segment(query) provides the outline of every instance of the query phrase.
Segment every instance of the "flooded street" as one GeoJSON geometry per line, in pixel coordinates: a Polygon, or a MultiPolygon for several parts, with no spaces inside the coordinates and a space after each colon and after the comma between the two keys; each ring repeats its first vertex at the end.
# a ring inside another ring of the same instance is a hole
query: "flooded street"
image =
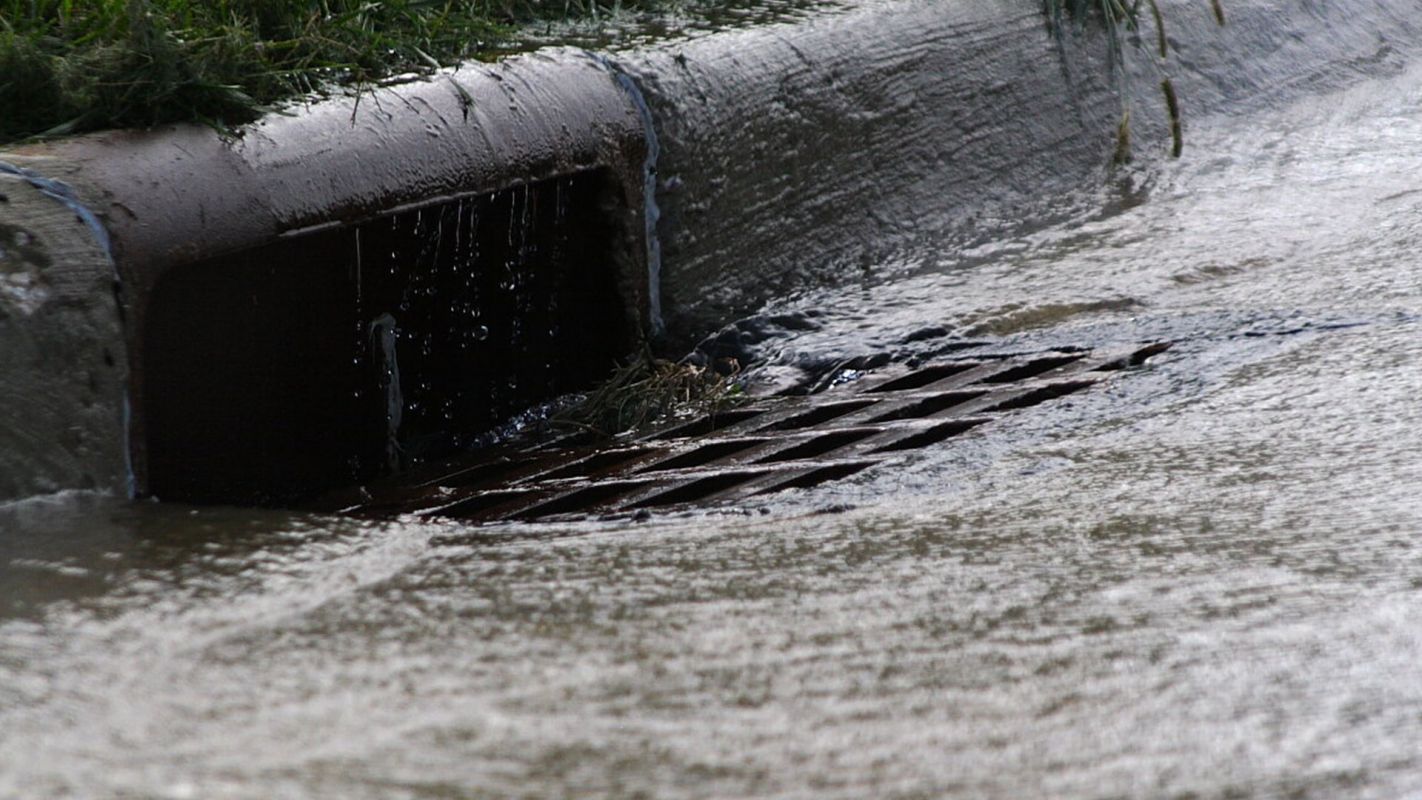
{"type": "Polygon", "coordinates": [[[1108,192],[1112,213],[1063,223],[968,253],[926,247],[852,285],[787,298],[766,316],[811,321],[758,346],[772,367],[794,371],[874,352],[927,356],[959,337],[1021,348],[1173,340],[1176,347],[1099,389],[1021,412],[910,456],[907,469],[872,468],[845,481],[774,496],[760,506],[602,522],[484,527],[126,503],[74,493],[0,507],[0,797],[248,798],[717,797],[1397,797],[1422,792],[1422,458],[1422,177],[1422,69],[1245,120],[1188,119],[1186,159],[1126,176],[1108,192]]]}

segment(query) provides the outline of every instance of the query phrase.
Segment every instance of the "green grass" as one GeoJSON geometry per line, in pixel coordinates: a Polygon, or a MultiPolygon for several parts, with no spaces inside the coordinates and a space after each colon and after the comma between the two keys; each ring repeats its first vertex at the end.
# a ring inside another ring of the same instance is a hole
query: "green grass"
{"type": "Polygon", "coordinates": [[[141,127],[176,121],[204,121],[223,128],[249,121],[276,103],[336,85],[364,85],[396,75],[485,56],[524,21],[593,15],[616,8],[648,8],[659,0],[0,0],[0,142],[117,127],[141,127]]]}

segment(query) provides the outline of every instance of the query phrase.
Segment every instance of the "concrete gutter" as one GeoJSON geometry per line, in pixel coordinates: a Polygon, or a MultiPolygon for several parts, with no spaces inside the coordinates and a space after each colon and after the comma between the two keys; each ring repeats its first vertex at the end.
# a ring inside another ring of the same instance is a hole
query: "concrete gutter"
{"type": "MultiPolygon", "coordinates": [[[[791,23],[731,31],[600,59],[575,51],[550,51],[457,71],[362,98],[323,101],[291,117],[271,116],[231,143],[200,127],[92,136],[0,155],[33,177],[0,174],[0,191],[20,200],[0,206],[0,233],[16,229],[44,252],[28,255],[11,238],[0,272],[13,285],[55,287],[52,293],[0,293],[0,346],[10,403],[0,419],[0,499],[68,487],[124,488],[122,401],[126,353],[141,352],[147,296],[165,273],[202,260],[411,208],[591,168],[616,173],[638,263],[625,266],[626,293],[649,329],[660,299],[673,340],[687,341],[808,282],[891,279],[905,252],[980,242],[1100,199],[1124,95],[1135,109],[1137,153],[1164,152],[1158,66],[1143,55],[1130,58],[1127,82],[1113,81],[1099,33],[1051,40],[1035,3],[1021,0],[884,0],[791,23]],[[75,208],[93,209],[113,242],[110,248],[73,217],[75,208]],[[55,178],[73,187],[79,204],[70,206],[39,188],[55,178]],[[648,155],[655,156],[656,192],[644,193],[648,155]],[[664,267],[656,287],[657,241],[643,235],[654,222],[664,267]],[[115,270],[122,299],[113,300],[115,270]]],[[[1162,2],[1174,51],[1165,66],[1184,102],[1186,124],[1212,113],[1241,113],[1400,68],[1422,42],[1422,25],[1401,0],[1356,0],[1348,5],[1296,0],[1230,0],[1222,29],[1199,0],[1162,2]]],[[[132,479],[144,490],[144,383],[141,359],[128,362],[132,479]]]]}

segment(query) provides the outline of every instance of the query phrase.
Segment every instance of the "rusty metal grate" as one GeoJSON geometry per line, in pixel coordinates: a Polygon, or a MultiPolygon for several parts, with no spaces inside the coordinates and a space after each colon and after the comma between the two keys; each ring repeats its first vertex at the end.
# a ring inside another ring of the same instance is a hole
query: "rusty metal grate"
{"type": "Polygon", "coordinates": [[[602,447],[551,442],[533,446],[495,448],[423,470],[424,475],[364,491],[358,502],[340,503],[342,512],[382,515],[408,513],[481,522],[546,519],[736,501],[789,488],[807,488],[898,459],[906,451],[933,446],[1004,415],[1085,390],[1169,347],[1169,343],[1153,343],[1112,350],[962,357],[910,368],[887,368],[814,396],[762,398],[718,414],[680,422],[602,447]]]}

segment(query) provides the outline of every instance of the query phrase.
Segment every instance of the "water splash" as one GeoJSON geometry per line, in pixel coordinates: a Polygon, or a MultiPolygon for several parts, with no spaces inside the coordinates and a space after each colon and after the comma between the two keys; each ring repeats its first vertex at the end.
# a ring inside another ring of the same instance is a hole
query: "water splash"
{"type": "Polygon", "coordinates": [[[381,453],[369,452],[366,473],[404,468],[463,448],[516,410],[576,388],[610,368],[621,347],[614,318],[621,313],[605,219],[598,203],[608,185],[604,176],[592,173],[521,184],[501,192],[470,197],[387,217],[361,226],[358,254],[367,279],[361,291],[361,349],[374,363],[362,371],[377,402],[367,402],[367,413],[377,416],[381,453]],[[588,342],[592,329],[615,334],[588,342]]]}
{"type": "Polygon", "coordinates": [[[405,408],[398,362],[397,342],[399,333],[395,318],[387,312],[382,314],[371,323],[369,329],[370,349],[377,368],[377,387],[385,403],[386,447],[385,453],[388,469],[399,469],[401,453],[399,434],[405,408]]]}

